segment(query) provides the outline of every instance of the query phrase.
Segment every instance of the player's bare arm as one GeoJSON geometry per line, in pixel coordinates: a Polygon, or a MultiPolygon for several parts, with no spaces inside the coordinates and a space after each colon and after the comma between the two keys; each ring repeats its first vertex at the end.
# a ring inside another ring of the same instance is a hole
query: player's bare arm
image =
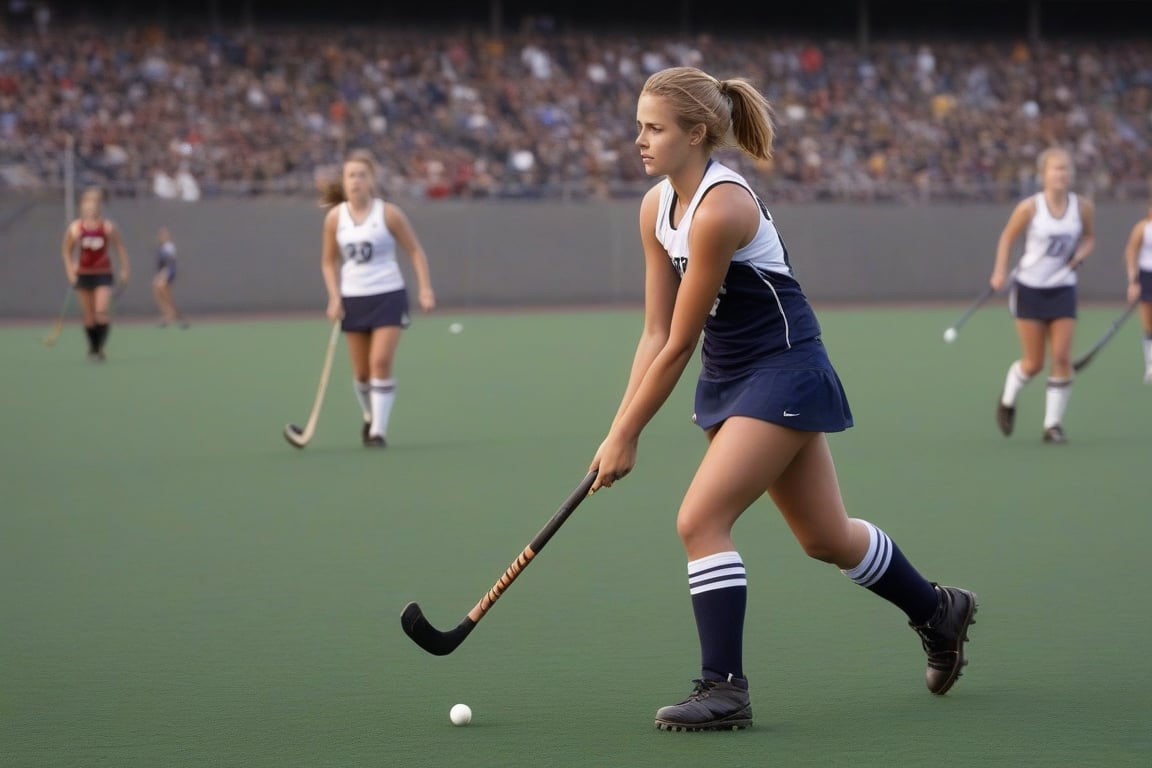
{"type": "Polygon", "coordinates": [[[76,283],[77,275],[77,265],[74,256],[74,251],[76,240],[76,231],[78,227],[78,221],[73,221],[67,227],[64,234],[62,244],[62,256],[66,272],[66,276],[69,284],[71,285],[76,283]]]}
{"type": "Polygon", "coordinates": [[[435,295],[432,287],[429,268],[426,254],[406,214],[399,207],[385,202],[385,223],[410,260],[416,275],[418,284],[418,299],[422,309],[427,312],[435,308],[435,295]]]}
{"type": "Polygon", "coordinates": [[[125,283],[129,282],[130,276],[130,266],[129,257],[119,229],[114,222],[105,219],[105,225],[106,235],[109,241],[116,249],[120,265],[120,280],[125,283]]]}
{"type": "Polygon", "coordinates": [[[593,466],[600,470],[594,489],[611,484],[628,473],[634,465],[640,433],[671,394],[697,346],[707,318],[713,307],[728,270],[732,255],[747,238],[749,217],[758,217],[758,210],[747,192],[732,185],[721,185],[711,191],[695,212],[690,239],[691,265],[685,272],[676,296],[668,339],[643,376],[629,405],[617,420],[597,454],[593,466]]]}
{"type": "Polygon", "coordinates": [[[1094,203],[1090,200],[1080,197],[1079,205],[1082,228],[1082,234],[1076,250],[1070,263],[1071,269],[1076,269],[1093,253],[1095,246],[1094,221],[1094,203]]]}
{"type": "Polygon", "coordinates": [[[340,292],[339,273],[340,252],[336,238],[336,232],[339,213],[338,207],[333,206],[327,213],[324,220],[322,240],[322,259],[321,268],[328,296],[328,306],[326,312],[328,319],[334,322],[342,317],[343,311],[340,292]]]}
{"type": "Polygon", "coordinates": [[[1001,290],[1007,282],[1007,268],[1013,244],[1026,230],[1028,225],[1035,213],[1035,202],[1033,198],[1028,198],[1017,204],[1003,230],[998,242],[993,273],[990,280],[990,284],[994,290],[1001,290]]]}
{"type": "Polygon", "coordinates": [[[672,266],[669,255],[656,236],[656,224],[660,194],[656,186],[646,193],[642,202],[639,220],[640,234],[645,259],[644,323],[623,397],[612,423],[616,423],[627,408],[640,382],[658,353],[663,349],[669,338],[672,314],[680,279],[672,266]]]}

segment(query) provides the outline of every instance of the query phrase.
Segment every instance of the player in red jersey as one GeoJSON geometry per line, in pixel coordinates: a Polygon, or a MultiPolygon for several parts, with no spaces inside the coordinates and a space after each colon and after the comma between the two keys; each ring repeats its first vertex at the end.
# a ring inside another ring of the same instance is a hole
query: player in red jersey
{"type": "Polygon", "coordinates": [[[68,225],[63,239],[62,254],[68,281],[76,290],[89,343],[89,359],[99,361],[105,360],[104,348],[110,329],[109,307],[112,287],[115,281],[111,259],[108,252],[110,245],[116,248],[120,264],[120,281],[127,283],[130,273],[129,259],[118,228],[112,221],[104,217],[102,212],[103,194],[99,188],[86,188],[80,197],[80,217],[68,225]]]}

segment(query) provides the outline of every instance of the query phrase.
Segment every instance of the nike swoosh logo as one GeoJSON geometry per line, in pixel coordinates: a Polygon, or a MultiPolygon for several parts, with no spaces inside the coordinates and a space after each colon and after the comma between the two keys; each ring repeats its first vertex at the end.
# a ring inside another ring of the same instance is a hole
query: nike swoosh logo
{"type": "Polygon", "coordinates": [[[794,417],[800,415],[799,412],[790,412],[786,409],[783,413],[784,418],[785,417],[794,417]]]}

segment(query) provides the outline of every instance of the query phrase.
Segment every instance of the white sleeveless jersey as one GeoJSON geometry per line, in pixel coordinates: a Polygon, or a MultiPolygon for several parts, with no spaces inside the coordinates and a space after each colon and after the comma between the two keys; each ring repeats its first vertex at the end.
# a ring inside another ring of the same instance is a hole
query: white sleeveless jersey
{"type": "Polygon", "coordinates": [[[339,204],[336,237],[343,260],[340,275],[340,290],[342,296],[367,296],[396,291],[405,288],[405,281],[397,260],[395,238],[386,226],[384,214],[385,204],[381,199],[374,199],[371,210],[362,223],[357,224],[353,219],[347,202],[339,204]]]}
{"type": "Polygon", "coordinates": [[[1081,239],[1083,229],[1077,196],[1069,192],[1067,208],[1062,218],[1055,218],[1048,209],[1043,193],[1037,193],[1034,197],[1036,209],[1026,233],[1024,250],[1017,268],[1016,281],[1025,286],[1037,288],[1051,288],[1077,285],[1076,273],[1067,266],[1073,257],[1081,239]]]}
{"type": "Polygon", "coordinates": [[[1143,236],[1138,254],[1138,258],[1137,265],[1139,270],[1147,272],[1152,272],[1152,219],[1148,219],[1144,224],[1143,231],[1143,236]]]}
{"type": "Polygon", "coordinates": [[[675,199],[675,191],[667,178],[662,181],[656,232],[658,239],[668,253],[679,274],[683,276],[689,261],[688,245],[689,235],[694,214],[705,193],[718,184],[728,182],[737,184],[749,192],[760,208],[763,215],[757,232],[748,244],[734,253],[732,263],[744,263],[759,271],[773,272],[792,277],[792,270],[788,262],[786,250],[767,209],[742,176],[719,162],[711,161],[692,199],[688,204],[678,225],[674,227],[670,221],[675,199]]]}

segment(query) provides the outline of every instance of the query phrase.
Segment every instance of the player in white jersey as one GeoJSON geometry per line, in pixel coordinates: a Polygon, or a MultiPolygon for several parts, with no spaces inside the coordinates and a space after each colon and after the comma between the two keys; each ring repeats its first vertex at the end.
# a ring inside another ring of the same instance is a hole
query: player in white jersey
{"type": "Polygon", "coordinates": [[[1073,170],[1070,153],[1060,148],[1049,148],[1040,154],[1037,165],[1042,191],[1018,201],[999,239],[990,284],[995,291],[1004,288],[1010,278],[1008,265],[1013,244],[1023,235],[1025,239],[1024,250],[1012,279],[1010,303],[1022,351],[1021,357],[1010,365],[997,406],[996,421],[1004,436],[1010,435],[1014,430],[1016,400],[1026,384],[1044,368],[1046,347],[1051,355],[1042,438],[1046,443],[1066,443],[1063,421],[1071,392],[1072,378],[1071,351],[1077,319],[1076,270],[1095,248],[1093,202],[1070,192],[1073,170]]]}
{"type": "Polygon", "coordinates": [[[635,466],[640,433],[670,396],[703,334],[702,369],[697,384],[694,419],[710,443],[680,507],[676,525],[688,559],[689,590],[701,648],[700,676],[687,699],[656,712],[656,727],[668,730],[733,730],[752,723],[748,682],[742,669],[742,639],[748,580],[731,534],[738,517],[767,493],[809,557],[837,565],[850,579],[902,609],[929,655],[925,681],[931,693],[945,694],[964,666],[964,640],[977,606],[974,593],[926,581],[885,533],[872,523],[847,516],[825,432],[839,432],[853,425],[847,398],[821,339],[820,325],[790,266],[787,250],[768,210],[743,177],[712,159],[713,149],[733,143],[754,158],[769,159],[774,135],[769,102],[745,79],[720,80],[693,67],[677,67],[652,74],[637,102],[637,145],[648,176],[664,177],[645,195],[640,209],[640,231],[645,261],[645,320],[624,394],[609,431],[589,466],[598,471],[593,490],[614,485],[635,466]]]}
{"type": "Polygon", "coordinates": [[[1128,281],[1127,298],[1129,302],[1140,302],[1140,312],[1143,334],[1143,348],[1145,369],[1144,380],[1145,384],[1152,384],[1152,203],[1150,203],[1146,217],[1139,221],[1131,231],[1125,251],[1125,263],[1128,281]]]}
{"type": "Polygon", "coordinates": [[[436,306],[426,255],[406,215],[397,205],[383,201],[375,195],[375,165],[369,153],[356,150],[344,161],[341,180],[327,187],[320,203],[329,208],[323,223],[322,271],[329,298],[327,314],[332,321],[340,320],[350,353],[356,394],[363,416],[361,439],[367,447],[385,447],[388,424],[395,398],[396,385],[392,367],[402,331],[410,325],[407,288],[395,254],[398,244],[411,261],[418,283],[418,298],[421,309],[429,312],[436,306]]]}

